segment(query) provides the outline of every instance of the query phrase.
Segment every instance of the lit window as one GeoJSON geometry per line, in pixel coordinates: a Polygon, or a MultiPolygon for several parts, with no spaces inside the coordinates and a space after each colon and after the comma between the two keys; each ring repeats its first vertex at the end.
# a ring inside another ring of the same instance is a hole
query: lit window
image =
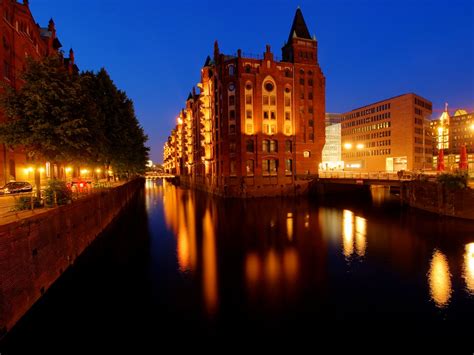
{"type": "Polygon", "coordinates": [[[247,176],[253,176],[254,174],[254,160],[247,160],[246,163],[246,170],[247,176]]]}

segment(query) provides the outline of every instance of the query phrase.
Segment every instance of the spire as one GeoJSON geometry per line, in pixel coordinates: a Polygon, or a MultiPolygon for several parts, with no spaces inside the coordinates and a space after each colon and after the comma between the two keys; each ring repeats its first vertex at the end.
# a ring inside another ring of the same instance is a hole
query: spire
{"type": "Polygon", "coordinates": [[[290,32],[288,40],[288,42],[291,42],[292,38],[292,37],[296,37],[304,39],[310,39],[311,41],[311,37],[305,22],[301,9],[298,7],[295,14],[292,26],[290,32]]]}
{"type": "Polygon", "coordinates": [[[209,57],[208,55],[205,61],[204,66],[205,67],[206,67],[210,65],[211,61],[210,55],[209,57]]]}
{"type": "Polygon", "coordinates": [[[214,59],[216,60],[220,53],[219,50],[218,41],[216,40],[214,44],[214,59]]]}
{"type": "Polygon", "coordinates": [[[48,29],[50,31],[56,30],[55,29],[55,24],[52,18],[49,20],[48,29]]]}
{"type": "Polygon", "coordinates": [[[74,64],[75,60],[74,52],[72,48],[71,48],[69,52],[69,57],[71,64],[74,64]]]}

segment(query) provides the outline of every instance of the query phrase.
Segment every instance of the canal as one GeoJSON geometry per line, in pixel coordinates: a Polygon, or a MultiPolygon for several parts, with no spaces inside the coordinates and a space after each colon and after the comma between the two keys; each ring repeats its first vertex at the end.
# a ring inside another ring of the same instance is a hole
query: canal
{"type": "Polygon", "coordinates": [[[222,200],[202,193],[178,188],[168,183],[147,181],[145,188],[121,216],[77,261],[18,324],[3,342],[4,354],[21,353],[33,343],[39,354],[60,340],[69,344],[120,343],[127,339],[132,343],[153,343],[158,340],[185,339],[229,334],[237,330],[241,334],[278,335],[304,330],[309,331],[334,320],[346,325],[355,332],[364,320],[375,324],[396,322],[429,324],[435,329],[466,329],[462,324],[471,323],[474,315],[474,223],[445,218],[410,209],[402,209],[382,191],[367,199],[346,196],[337,200],[330,198],[319,202],[310,198],[284,199],[222,200]]]}

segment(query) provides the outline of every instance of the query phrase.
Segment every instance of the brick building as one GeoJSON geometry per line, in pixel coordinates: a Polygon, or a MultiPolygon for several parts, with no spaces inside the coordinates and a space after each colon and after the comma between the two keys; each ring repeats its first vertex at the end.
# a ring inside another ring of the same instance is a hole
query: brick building
{"type": "MultiPolygon", "coordinates": [[[[47,27],[40,27],[35,21],[31,13],[28,0],[23,0],[23,3],[19,3],[15,0],[0,0],[2,44],[0,46],[0,52],[1,82],[18,89],[22,86],[21,74],[25,67],[28,58],[38,59],[54,55],[63,55],[60,51],[61,43],[57,37],[54,21],[50,20],[47,27]]],[[[20,149],[14,150],[3,143],[0,147],[0,185],[11,180],[21,180],[32,181],[32,170],[28,168],[28,164],[25,152],[20,149]]],[[[77,69],[74,63],[74,53],[70,50],[70,57],[63,60],[70,71],[77,69]]],[[[46,177],[58,171],[58,167],[45,164],[45,168],[41,170],[46,177]]],[[[0,121],[5,119],[4,115],[0,110],[0,121]]]]}
{"type": "Polygon", "coordinates": [[[216,41],[213,58],[207,58],[202,69],[198,93],[194,90],[189,94],[185,108],[178,117],[178,123],[165,149],[165,161],[177,161],[174,173],[181,176],[182,181],[215,193],[227,195],[263,195],[283,193],[293,191],[309,177],[317,174],[325,139],[325,78],[319,65],[316,38],[311,37],[300,9],[297,9],[287,41],[282,49],[282,60],[277,59],[267,45],[263,56],[257,57],[243,54],[240,48],[235,55],[227,55],[220,52],[216,41]],[[179,143],[172,151],[170,142],[175,140],[179,143]]]}
{"type": "Polygon", "coordinates": [[[432,139],[428,120],[432,113],[432,103],[418,95],[411,93],[384,100],[353,110],[342,115],[342,128],[341,132],[342,142],[342,158],[344,162],[346,171],[377,172],[381,171],[394,172],[401,170],[410,170],[431,169],[433,152],[432,145],[432,139]]]}

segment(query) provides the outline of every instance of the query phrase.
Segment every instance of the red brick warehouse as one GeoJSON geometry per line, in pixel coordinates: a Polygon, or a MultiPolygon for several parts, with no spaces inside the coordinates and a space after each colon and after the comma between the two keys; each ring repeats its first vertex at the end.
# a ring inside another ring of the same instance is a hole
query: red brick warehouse
{"type": "Polygon", "coordinates": [[[178,143],[174,149],[170,142],[165,147],[165,169],[171,173],[180,174],[182,182],[220,194],[235,196],[250,195],[270,195],[294,191],[294,187],[304,183],[304,179],[317,173],[325,140],[325,78],[318,62],[318,44],[315,37],[311,37],[300,9],[297,9],[287,41],[282,50],[282,60],[275,58],[268,45],[263,56],[258,58],[243,54],[240,48],[235,55],[227,55],[220,52],[216,41],[213,59],[208,57],[201,72],[200,93],[193,92],[189,95],[185,108],[180,114],[177,127],[168,141],[178,143]]]}
{"type": "MultiPolygon", "coordinates": [[[[60,51],[62,45],[57,37],[54,21],[50,20],[47,27],[40,27],[35,21],[30,10],[28,0],[19,3],[15,0],[0,0],[2,44],[0,46],[0,65],[2,69],[0,79],[3,83],[18,89],[22,86],[21,74],[25,69],[28,57],[37,60],[44,57],[62,55],[60,51]]],[[[15,150],[2,144],[0,148],[0,184],[13,180],[31,180],[32,174],[25,169],[28,165],[25,153],[20,149],[15,150]]],[[[70,71],[77,69],[74,63],[74,54],[71,49],[69,54],[70,58],[63,60],[70,71]]],[[[57,167],[46,164],[45,174],[52,174],[58,176],[57,167]]],[[[0,121],[5,120],[4,113],[0,111],[0,121]]]]}

